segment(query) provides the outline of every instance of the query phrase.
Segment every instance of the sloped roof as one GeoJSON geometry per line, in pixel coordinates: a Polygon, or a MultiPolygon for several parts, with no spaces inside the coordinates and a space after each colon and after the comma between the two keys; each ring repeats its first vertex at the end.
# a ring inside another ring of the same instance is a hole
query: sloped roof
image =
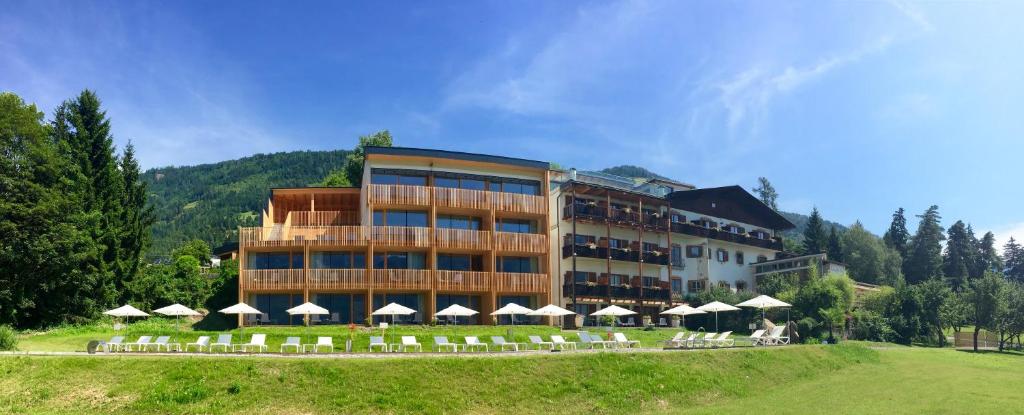
{"type": "Polygon", "coordinates": [[[694,212],[720,218],[738,221],[775,230],[782,230],[795,228],[794,224],[774,210],[767,206],[740,186],[724,186],[726,187],[706,188],[673,192],[666,196],[673,208],[694,212]]]}

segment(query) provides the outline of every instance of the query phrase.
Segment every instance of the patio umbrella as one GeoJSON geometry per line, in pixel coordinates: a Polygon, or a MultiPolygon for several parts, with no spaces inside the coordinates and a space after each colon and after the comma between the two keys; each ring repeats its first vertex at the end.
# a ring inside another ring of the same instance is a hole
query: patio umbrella
{"type": "Polygon", "coordinates": [[[110,310],[103,312],[103,314],[112,316],[117,317],[125,317],[126,321],[126,326],[125,328],[127,332],[127,325],[129,317],[146,317],[150,315],[130,305],[126,304],[126,305],[110,310]]]}
{"type": "MultiPolygon", "coordinates": [[[[260,311],[244,303],[239,303],[237,304],[218,311],[221,313],[225,314],[246,315],[253,314],[257,315],[264,314],[260,311]]],[[[240,331],[243,330],[240,325],[240,331]]]]}
{"type": "Polygon", "coordinates": [[[180,335],[180,316],[198,316],[200,313],[178,303],[155,310],[153,312],[168,316],[176,316],[176,329],[180,335]]]}
{"type": "MultiPolygon", "coordinates": [[[[637,312],[614,305],[609,306],[590,314],[592,316],[611,316],[618,317],[628,315],[633,315],[637,314],[637,312]]],[[[613,328],[615,325],[615,321],[617,318],[613,320],[613,328]]]]}
{"type": "Polygon", "coordinates": [[[539,316],[560,317],[577,314],[574,312],[552,304],[550,304],[545,306],[526,314],[532,316],[539,316]]]}
{"type": "Polygon", "coordinates": [[[685,326],[685,315],[706,314],[706,312],[692,307],[686,304],[684,304],[679,306],[666,310],[660,313],[666,315],[676,315],[681,317],[681,324],[685,326]]]}
{"type": "MultiPolygon", "coordinates": [[[[393,302],[373,312],[372,315],[388,315],[392,316],[392,324],[394,325],[396,321],[395,319],[397,315],[407,315],[416,313],[416,310],[406,307],[393,302]]],[[[394,343],[394,329],[392,335],[392,343],[394,343]]]]}
{"type": "Polygon", "coordinates": [[[479,312],[457,304],[453,304],[448,307],[436,313],[434,317],[443,317],[448,316],[455,317],[454,324],[456,328],[456,334],[457,332],[457,317],[464,316],[468,317],[474,315],[479,314],[479,312]]]}
{"type": "Polygon", "coordinates": [[[715,313],[716,328],[716,332],[718,332],[718,313],[725,311],[736,311],[740,309],[738,308],[718,301],[714,301],[714,302],[703,305],[696,309],[707,312],[711,312],[715,313]]]}
{"type": "MultiPolygon", "coordinates": [[[[761,309],[762,313],[762,318],[761,322],[763,323],[765,316],[765,309],[769,308],[790,307],[792,306],[790,304],[766,295],[762,295],[737,304],[738,307],[752,307],[761,309]]],[[[787,328],[789,317],[787,314],[787,328]]]]}
{"type": "Polygon", "coordinates": [[[491,313],[491,315],[509,315],[511,323],[514,329],[514,315],[526,315],[534,310],[521,306],[515,303],[508,303],[508,304],[491,313]]]}
{"type": "Polygon", "coordinates": [[[329,314],[329,311],[325,308],[321,307],[309,302],[307,302],[287,310],[285,311],[291,315],[304,315],[304,321],[306,326],[306,330],[305,336],[308,337],[310,315],[322,315],[329,314]]]}

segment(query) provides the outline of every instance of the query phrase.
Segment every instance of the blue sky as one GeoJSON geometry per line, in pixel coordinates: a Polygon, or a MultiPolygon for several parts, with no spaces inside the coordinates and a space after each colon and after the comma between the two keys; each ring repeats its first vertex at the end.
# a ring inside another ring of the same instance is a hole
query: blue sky
{"type": "Polygon", "coordinates": [[[97,89],[112,119],[119,147],[131,138],[145,167],[206,163],[271,151],[350,148],[358,135],[390,128],[399,145],[463,150],[546,160],[587,170],[632,163],[701,187],[734,184],[752,188],[758,176],[767,176],[779,190],[781,208],[805,213],[816,205],[826,217],[846,224],[860,219],[871,231],[884,232],[893,209],[902,206],[914,215],[938,203],[946,226],[960,218],[1005,240],[1010,233],[1024,239],[1019,158],[1024,152],[1024,93],[1023,2],[984,3],[631,1],[617,2],[364,2],[4,2],[0,15],[0,89],[13,91],[47,111],[84,88],[97,89]]]}

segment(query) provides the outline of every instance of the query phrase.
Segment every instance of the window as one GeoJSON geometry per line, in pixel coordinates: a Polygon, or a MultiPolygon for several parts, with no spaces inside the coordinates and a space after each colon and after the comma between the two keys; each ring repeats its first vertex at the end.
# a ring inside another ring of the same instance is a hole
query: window
{"type": "Polygon", "coordinates": [[[765,262],[768,260],[767,256],[763,255],[758,255],[757,260],[757,262],[765,262]]]}
{"type": "Polygon", "coordinates": [[[689,280],[687,286],[688,291],[692,293],[704,291],[704,280],[689,280]]]}
{"type": "Polygon", "coordinates": [[[594,236],[586,235],[576,234],[575,239],[575,244],[578,245],[586,245],[591,243],[595,243],[595,239],[596,240],[594,236]]]}
{"type": "Polygon", "coordinates": [[[728,251],[727,251],[723,249],[718,249],[716,252],[717,260],[720,262],[727,262],[729,259],[728,251]]]}
{"type": "Polygon", "coordinates": [[[609,247],[613,249],[628,249],[630,244],[628,240],[618,239],[609,239],[609,247]]]}
{"type": "Polygon", "coordinates": [[[366,267],[365,260],[365,254],[360,252],[354,252],[340,251],[338,252],[315,252],[311,254],[310,268],[317,269],[357,269],[366,267]]]}
{"type": "Polygon", "coordinates": [[[279,269],[302,268],[302,254],[298,254],[291,255],[286,252],[282,253],[251,253],[247,255],[248,261],[248,269],[279,269]],[[297,266],[294,265],[297,258],[297,266]]]}
{"type": "Polygon", "coordinates": [[[465,189],[476,190],[485,190],[485,183],[483,180],[465,179],[461,179],[461,188],[465,189]]]}
{"type": "Polygon", "coordinates": [[[398,176],[398,184],[402,185],[425,186],[426,184],[426,176],[398,176]]]}
{"type": "Polygon", "coordinates": [[[741,234],[745,232],[744,228],[738,226],[734,224],[729,224],[722,229],[726,231],[727,232],[741,234]]]}
{"type": "Polygon", "coordinates": [[[643,242],[642,246],[644,252],[651,252],[656,251],[660,248],[658,244],[657,243],[643,242]]]}
{"type": "Polygon", "coordinates": [[[747,283],[744,281],[737,281],[736,284],[736,290],[739,291],[745,291],[747,288],[747,283]]]}
{"type": "Polygon", "coordinates": [[[718,284],[719,287],[727,289],[730,289],[731,287],[729,283],[725,281],[719,281],[718,284]]]}
{"type": "Polygon", "coordinates": [[[683,287],[682,280],[678,278],[673,278],[671,281],[671,291],[674,293],[682,293],[683,289],[683,287]]]}
{"type": "Polygon", "coordinates": [[[683,260],[682,247],[679,245],[673,244],[671,250],[671,265],[676,268],[683,268],[683,260]]]}
{"type": "Polygon", "coordinates": [[[523,233],[536,233],[536,222],[531,220],[517,219],[499,219],[497,229],[502,232],[523,233]]]}
{"type": "Polygon", "coordinates": [[[408,175],[373,173],[371,175],[371,184],[398,185],[403,185],[426,186],[426,177],[424,176],[408,175]]]}
{"type": "Polygon", "coordinates": [[[621,286],[629,283],[629,276],[621,274],[610,274],[609,279],[609,284],[613,286],[621,286]]]}
{"type": "Polygon", "coordinates": [[[376,253],[373,257],[373,265],[375,269],[426,269],[425,254],[421,252],[389,252],[385,253],[376,253]]]}
{"type": "Polygon", "coordinates": [[[443,254],[442,254],[437,254],[437,268],[440,270],[465,271],[483,271],[483,263],[482,256],[478,255],[443,254]]]}
{"type": "Polygon", "coordinates": [[[687,245],[687,258],[699,258],[703,255],[703,250],[702,246],[696,245],[687,245]]]}
{"type": "Polygon", "coordinates": [[[574,281],[574,283],[585,284],[592,281],[596,282],[596,274],[591,272],[576,271],[574,281]]]}
{"type": "Polygon", "coordinates": [[[674,223],[685,223],[686,219],[684,215],[676,213],[672,213],[674,214],[671,214],[671,222],[674,223]]]}
{"type": "Polygon", "coordinates": [[[736,263],[740,265],[744,265],[744,253],[741,251],[737,251],[735,255],[736,257],[736,263]]]}
{"type": "Polygon", "coordinates": [[[507,181],[492,181],[490,184],[490,191],[498,191],[507,193],[511,193],[531,195],[539,195],[539,185],[535,183],[526,183],[507,181]]]}
{"type": "Polygon", "coordinates": [[[389,210],[387,211],[374,211],[373,222],[375,226],[394,226],[417,227],[427,227],[427,213],[422,211],[389,210]]]}
{"type": "Polygon", "coordinates": [[[459,180],[454,178],[435,177],[434,183],[435,187],[454,188],[459,188],[459,180]]]}
{"type": "Polygon", "coordinates": [[[530,273],[535,273],[537,269],[537,263],[536,258],[530,257],[517,257],[508,256],[504,257],[500,257],[497,263],[499,272],[530,273]]]}
{"type": "Polygon", "coordinates": [[[456,229],[479,230],[481,229],[481,219],[479,218],[466,216],[444,215],[438,215],[437,220],[437,228],[456,229]]]}
{"type": "Polygon", "coordinates": [[[371,174],[371,183],[376,184],[391,185],[398,184],[398,176],[390,174],[371,174]]]}
{"type": "Polygon", "coordinates": [[[642,286],[645,288],[653,287],[657,285],[657,279],[654,277],[643,276],[641,279],[642,286]]]}

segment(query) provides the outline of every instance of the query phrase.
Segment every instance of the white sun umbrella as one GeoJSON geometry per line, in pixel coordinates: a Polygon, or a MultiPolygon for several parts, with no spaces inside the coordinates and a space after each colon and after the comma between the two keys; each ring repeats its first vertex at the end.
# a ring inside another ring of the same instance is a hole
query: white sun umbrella
{"type": "MultiPolygon", "coordinates": [[[[259,315],[264,314],[259,310],[254,308],[244,303],[239,303],[237,304],[218,311],[224,314],[247,315],[259,315]]],[[[240,331],[242,330],[240,325],[240,331]]]]}
{"type": "Polygon", "coordinates": [[[172,305],[164,307],[154,310],[154,312],[160,314],[168,316],[176,316],[176,328],[180,335],[180,316],[198,316],[200,313],[183,305],[177,303],[172,305]]]}
{"type": "Polygon", "coordinates": [[[683,304],[678,306],[664,311],[659,314],[668,315],[675,315],[680,316],[682,320],[681,324],[685,326],[685,316],[689,315],[700,314],[706,314],[706,312],[692,307],[686,304],[683,304]]]}
{"type": "MultiPolygon", "coordinates": [[[[766,295],[762,295],[737,304],[738,307],[752,307],[761,309],[762,313],[762,317],[761,322],[763,323],[765,316],[765,309],[772,308],[791,307],[791,304],[782,301],[766,295]]],[[[787,325],[789,318],[787,314],[787,325]]]]}
{"type": "MultiPolygon", "coordinates": [[[[371,313],[374,315],[388,315],[392,316],[392,325],[394,325],[396,320],[395,319],[397,315],[408,315],[416,313],[416,310],[406,307],[393,302],[371,313]]],[[[394,329],[392,332],[392,343],[394,343],[394,329]]]]}
{"type": "Polygon", "coordinates": [[[307,302],[287,310],[285,311],[291,315],[303,315],[306,327],[305,334],[308,338],[309,323],[310,321],[310,315],[324,315],[329,314],[329,311],[325,308],[316,305],[310,302],[307,302]]]}
{"type": "Polygon", "coordinates": [[[707,312],[711,312],[715,313],[716,328],[715,332],[718,332],[718,313],[726,311],[737,311],[741,309],[718,301],[714,301],[714,302],[703,305],[696,309],[707,312]]]}
{"type": "Polygon", "coordinates": [[[531,312],[526,315],[533,316],[563,317],[569,315],[574,315],[577,313],[558,306],[550,304],[545,306],[531,312]]]}
{"type": "Polygon", "coordinates": [[[126,305],[110,310],[105,311],[103,314],[112,316],[117,317],[124,317],[126,320],[126,332],[127,330],[127,322],[130,317],[146,317],[150,315],[130,305],[126,304],[126,305]]]}
{"type": "MultiPolygon", "coordinates": [[[[609,306],[590,314],[593,316],[611,316],[618,317],[628,315],[633,315],[637,314],[637,312],[614,305],[609,306]]],[[[613,319],[613,328],[615,323],[617,319],[613,319]]]]}
{"type": "Polygon", "coordinates": [[[466,317],[475,315],[480,313],[478,311],[467,308],[458,304],[453,304],[448,307],[436,313],[434,317],[455,317],[454,322],[455,320],[456,333],[457,331],[457,317],[466,317]]]}
{"type": "Polygon", "coordinates": [[[511,325],[512,325],[514,329],[514,319],[515,315],[526,315],[534,310],[521,306],[515,303],[508,303],[508,304],[491,313],[491,315],[506,315],[510,316],[511,325]]]}

